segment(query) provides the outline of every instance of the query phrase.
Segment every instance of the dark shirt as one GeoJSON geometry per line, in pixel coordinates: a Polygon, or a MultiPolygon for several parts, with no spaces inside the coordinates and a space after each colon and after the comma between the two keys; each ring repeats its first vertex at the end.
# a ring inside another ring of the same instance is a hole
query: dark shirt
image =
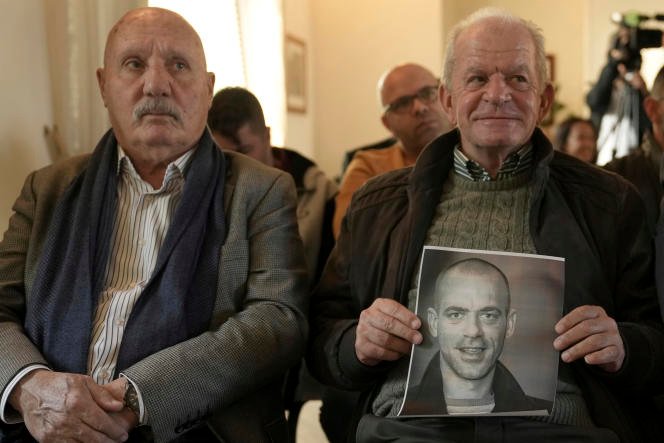
{"type": "MultiPolygon", "coordinates": [[[[428,365],[420,383],[409,388],[406,395],[406,400],[401,415],[448,415],[447,408],[445,402],[440,363],[440,353],[436,353],[428,365]]],[[[496,365],[492,387],[495,405],[491,413],[546,410],[551,413],[553,402],[526,395],[518,382],[511,373],[499,360],[496,365]]]]}

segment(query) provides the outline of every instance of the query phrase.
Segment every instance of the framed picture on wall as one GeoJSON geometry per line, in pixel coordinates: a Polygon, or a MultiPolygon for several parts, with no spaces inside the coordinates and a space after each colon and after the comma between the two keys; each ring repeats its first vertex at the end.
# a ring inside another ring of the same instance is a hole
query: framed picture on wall
{"type": "Polygon", "coordinates": [[[556,79],[555,76],[555,56],[552,54],[547,54],[546,56],[547,64],[547,68],[548,80],[553,83],[556,79]]]}
{"type": "Polygon", "coordinates": [[[284,53],[285,79],[287,108],[289,112],[306,113],[307,104],[306,87],[306,46],[304,41],[288,34],[285,36],[284,53]]]}

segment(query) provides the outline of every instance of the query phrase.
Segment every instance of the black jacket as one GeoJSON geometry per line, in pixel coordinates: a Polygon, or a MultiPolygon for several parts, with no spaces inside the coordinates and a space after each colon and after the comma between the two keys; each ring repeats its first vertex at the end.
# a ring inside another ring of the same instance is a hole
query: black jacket
{"type": "Polygon", "coordinates": [[[663,194],[662,184],[660,180],[660,165],[656,163],[656,159],[660,159],[661,153],[656,151],[661,149],[652,136],[649,131],[644,137],[641,146],[631,152],[627,155],[613,160],[604,166],[605,169],[617,173],[635,185],[644,201],[647,213],[648,224],[654,232],[655,226],[659,217],[660,209],[660,204],[663,194]]]}
{"type": "MultiPolygon", "coordinates": [[[[420,383],[409,388],[401,415],[444,415],[448,414],[444,396],[443,381],[441,376],[440,353],[436,353],[427,366],[420,383]]],[[[545,410],[551,411],[553,402],[529,396],[525,393],[513,375],[501,362],[497,360],[492,385],[495,405],[491,413],[545,410]]]]}
{"type": "MultiPolygon", "coordinates": [[[[538,128],[532,137],[535,159],[533,178],[534,192],[530,213],[530,230],[538,254],[566,257],[564,314],[581,305],[599,305],[617,322],[626,349],[626,359],[620,372],[610,374],[577,361],[570,366],[597,425],[614,429],[624,441],[647,441],[657,420],[647,420],[652,411],[648,398],[655,392],[662,391],[664,382],[664,334],[654,284],[652,243],[645,220],[643,203],[633,187],[618,176],[553,150],[548,140],[538,128]]],[[[311,301],[311,333],[307,360],[312,371],[322,382],[348,389],[371,390],[391,367],[389,362],[368,368],[357,360],[354,349],[355,329],[360,313],[379,297],[391,297],[406,305],[412,277],[447,176],[453,169],[453,149],[460,139],[456,130],[436,138],[424,151],[414,167],[391,172],[373,179],[354,195],[337,243],[311,301]]]]}

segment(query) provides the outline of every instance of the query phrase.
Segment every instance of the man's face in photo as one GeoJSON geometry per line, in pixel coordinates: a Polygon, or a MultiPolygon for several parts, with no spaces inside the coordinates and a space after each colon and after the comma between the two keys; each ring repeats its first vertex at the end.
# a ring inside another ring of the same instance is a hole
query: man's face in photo
{"type": "Polygon", "coordinates": [[[470,380],[479,380],[491,375],[496,363],[502,352],[505,338],[513,333],[516,317],[516,313],[510,309],[509,290],[500,274],[488,267],[487,272],[468,272],[462,269],[452,269],[437,283],[435,296],[440,300],[438,309],[430,308],[428,312],[430,331],[438,340],[442,357],[441,362],[443,373],[451,369],[458,377],[470,380]]]}

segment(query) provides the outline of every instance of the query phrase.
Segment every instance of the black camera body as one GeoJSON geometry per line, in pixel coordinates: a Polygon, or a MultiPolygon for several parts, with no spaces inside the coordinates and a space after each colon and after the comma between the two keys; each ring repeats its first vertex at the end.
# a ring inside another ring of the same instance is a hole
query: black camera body
{"type": "Polygon", "coordinates": [[[646,48],[654,48],[662,46],[662,41],[663,31],[659,29],[646,28],[641,26],[643,22],[651,19],[660,21],[664,21],[664,14],[656,14],[652,16],[648,16],[632,12],[622,14],[618,13],[612,14],[612,20],[620,25],[620,29],[617,33],[612,46],[613,54],[619,54],[619,56],[612,55],[620,62],[624,64],[627,70],[631,72],[640,70],[642,61],[640,51],[646,48]]]}

